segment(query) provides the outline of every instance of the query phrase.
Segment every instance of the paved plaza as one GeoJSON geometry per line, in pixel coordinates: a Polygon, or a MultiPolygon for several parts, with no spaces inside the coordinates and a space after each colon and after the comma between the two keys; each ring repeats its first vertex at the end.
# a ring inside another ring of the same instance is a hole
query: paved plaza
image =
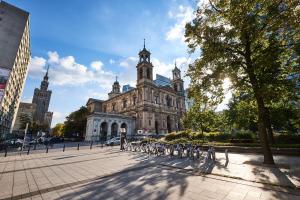
{"type": "Polygon", "coordinates": [[[275,157],[279,167],[275,168],[260,165],[254,161],[261,160],[261,156],[241,154],[229,154],[230,161],[226,164],[222,153],[218,153],[216,162],[206,161],[204,154],[200,160],[194,161],[187,159],[170,158],[169,156],[150,156],[144,153],[132,152],[120,152],[117,147],[96,147],[91,150],[87,148],[79,150],[73,149],[65,152],[57,151],[47,153],[38,153],[27,155],[16,155],[0,158],[0,199],[89,199],[193,199],[220,199],[233,200],[296,199],[300,199],[299,180],[300,157],[275,157]]]}

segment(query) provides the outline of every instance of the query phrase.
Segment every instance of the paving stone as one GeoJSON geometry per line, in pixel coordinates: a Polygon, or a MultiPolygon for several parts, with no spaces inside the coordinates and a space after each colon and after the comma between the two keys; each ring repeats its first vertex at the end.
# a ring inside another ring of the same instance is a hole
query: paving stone
{"type": "MultiPolygon", "coordinates": [[[[77,151],[76,149],[65,152],[50,152],[47,154],[33,154],[29,156],[11,156],[0,163],[0,199],[20,195],[26,199],[106,199],[154,199],[189,200],[210,199],[221,200],[225,199],[236,200],[241,199],[245,200],[272,199],[300,199],[298,193],[293,190],[285,190],[281,192],[258,183],[211,175],[201,176],[179,168],[196,169],[203,165],[203,160],[197,163],[188,159],[175,159],[171,160],[166,157],[161,157],[149,156],[141,153],[127,152],[121,152],[116,148],[91,149],[77,151]],[[159,164],[165,164],[176,167],[180,169],[163,166],[159,164]],[[295,194],[288,193],[294,191],[295,194]]],[[[291,172],[278,169],[272,169],[261,166],[254,166],[247,164],[243,164],[250,159],[262,159],[258,156],[241,154],[230,154],[231,161],[227,168],[223,166],[224,160],[221,154],[217,154],[218,161],[211,172],[218,173],[222,173],[229,176],[233,174],[248,179],[262,180],[260,176],[269,177],[271,180],[276,179],[285,183],[289,183],[287,179],[282,174],[291,172]]],[[[300,163],[299,159],[291,158],[295,167],[300,163]]],[[[289,159],[284,157],[274,158],[278,160],[289,162],[289,159]]]]}

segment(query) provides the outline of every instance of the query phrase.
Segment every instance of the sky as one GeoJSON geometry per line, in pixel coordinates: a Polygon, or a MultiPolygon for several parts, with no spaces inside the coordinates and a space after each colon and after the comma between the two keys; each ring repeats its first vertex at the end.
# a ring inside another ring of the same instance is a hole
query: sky
{"type": "Polygon", "coordinates": [[[85,105],[89,98],[107,99],[116,75],[121,85],[128,84],[136,86],[136,68],[138,53],[143,47],[143,42],[145,38],[147,48],[151,53],[151,61],[154,66],[154,74],[160,74],[171,78],[175,60],[181,71],[187,88],[189,81],[184,75],[189,65],[197,55],[190,55],[184,39],[184,30],[185,24],[193,19],[198,2],[194,0],[93,0],[86,1],[79,0],[5,0],[8,2],[30,13],[31,61],[29,67],[29,71],[22,96],[22,102],[31,102],[34,89],[39,86],[49,64],[49,88],[52,92],[49,110],[54,113],[52,127],[57,123],[64,121],[67,115],[85,105]]]}

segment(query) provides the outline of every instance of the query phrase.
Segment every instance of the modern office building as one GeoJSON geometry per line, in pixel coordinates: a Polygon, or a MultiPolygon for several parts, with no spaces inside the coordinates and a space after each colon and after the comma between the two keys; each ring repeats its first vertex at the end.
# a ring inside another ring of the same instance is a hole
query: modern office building
{"type": "Polygon", "coordinates": [[[124,93],[129,91],[135,88],[133,87],[128,84],[126,86],[125,84],[122,88],[122,92],[124,93]]]}
{"type": "Polygon", "coordinates": [[[160,86],[172,86],[172,83],[170,79],[164,76],[157,74],[156,75],[156,79],[154,81],[155,85],[160,86]]]}
{"type": "Polygon", "coordinates": [[[30,61],[30,47],[29,24],[29,13],[5,2],[1,0],[0,5],[0,136],[2,137],[6,134],[11,133],[13,125],[16,118],[18,108],[28,71],[28,65],[30,61]]]}

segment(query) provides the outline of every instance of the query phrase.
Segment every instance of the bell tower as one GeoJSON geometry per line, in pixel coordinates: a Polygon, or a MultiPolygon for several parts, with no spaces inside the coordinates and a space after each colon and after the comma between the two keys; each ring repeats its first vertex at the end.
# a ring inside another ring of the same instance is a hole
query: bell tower
{"type": "Polygon", "coordinates": [[[116,80],[112,86],[112,91],[107,95],[109,95],[109,99],[120,94],[121,94],[120,91],[120,85],[117,79],[118,78],[116,75],[116,80]]]}
{"type": "Polygon", "coordinates": [[[184,95],[184,82],[181,77],[181,72],[179,68],[177,67],[176,62],[175,60],[175,67],[172,71],[173,76],[172,83],[172,84],[174,91],[182,95],[184,95]]]}
{"type": "Polygon", "coordinates": [[[152,83],[153,81],[153,66],[150,60],[150,56],[151,54],[145,47],[145,38],[144,40],[144,44],[143,48],[139,53],[139,61],[136,67],[137,69],[137,85],[142,84],[140,83],[147,82],[152,83]]]}

